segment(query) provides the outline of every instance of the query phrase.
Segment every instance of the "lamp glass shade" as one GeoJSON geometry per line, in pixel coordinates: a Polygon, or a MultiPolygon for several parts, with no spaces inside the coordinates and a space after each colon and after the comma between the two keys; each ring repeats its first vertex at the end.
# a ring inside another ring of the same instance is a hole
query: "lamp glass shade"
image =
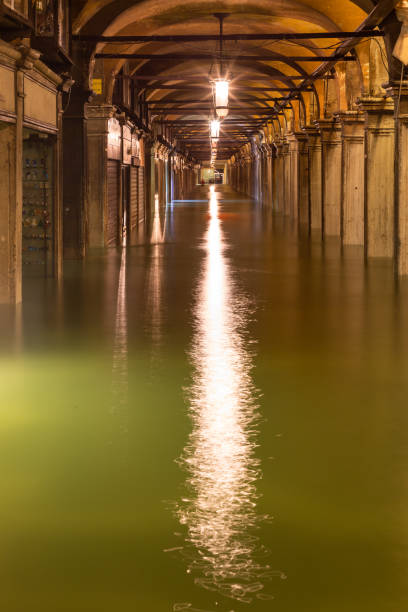
{"type": "Polygon", "coordinates": [[[224,117],[228,115],[228,111],[229,89],[229,82],[225,80],[219,80],[215,82],[215,102],[216,112],[218,117],[224,117]]]}

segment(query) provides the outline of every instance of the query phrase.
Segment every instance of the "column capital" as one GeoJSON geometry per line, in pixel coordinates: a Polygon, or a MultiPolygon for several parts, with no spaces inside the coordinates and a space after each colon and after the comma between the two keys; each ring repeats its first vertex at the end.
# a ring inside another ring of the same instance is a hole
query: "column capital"
{"type": "Polygon", "coordinates": [[[343,111],[337,114],[341,128],[341,133],[343,141],[358,142],[364,142],[364,134],[366,122],[364,112],[358,111],[343,111]]]}
{"type": "Polygon", "coordinates": [[[116,107],[112,105],[108,104],[98,104],[98,105],[87,103],[85,106],[85,115],[87,119],[109,119],[114,117],[116,113],[116,107]]]}
{"type": "Polygon", "coordinates": [[[393,98],[408,97],[408,80],[402,80],[402,82],[398,81],[392,81],[381,86],[385,89],[387,96],[393,98]]]}
{"type": "Polygon", "coordinates": [[[392,114],[394,111],[394,105],[393,100],[386,96],[365,96],[358,99],[357,102],[360,110],[366,113],[387,114],[392,114]]]}
{"type": "Polygon", "coordinates": [[[305,140],[307,138],[307,134],[305,132],[301,131],[297,130],[299,131],[294,131],[290,133],[287,134],[286,137],[288,141],[293,141],[297,140],[297,141],[301,140],[305,140]]]}
{"type": "Polygon", "coordinates": [[[330,118],[322,118],[318,119],[315,123],[319,130],[324,131],[322,130],[329,131],[336,130],[340,127],[338,123],[337,117],[334,117],[330,118]]]}
{"type": "Polygon", "coordinates": [[[332,118],[328,119],[320,119],[317,123],[320,129],[321,133],[322,140],[322,144],[326,145],[335,146],[341,144],[341,126],[337,118],[332,118]]]}
{"type": "Polygon", "coordinates": [[[302,128],[302,130],[308,137],[311,136],[320,136],[320,129],[314,124],[312,125],[307,125],[302,128]]]}
{"type": "Polygon", "coordinates": [[[364,113],[360,110],[348,110],[344,111],[340,111],[337,113],[335,115],[342,127],[345,124],[357,124],[362,123],[363,125],[365,120],[364,113]]]}

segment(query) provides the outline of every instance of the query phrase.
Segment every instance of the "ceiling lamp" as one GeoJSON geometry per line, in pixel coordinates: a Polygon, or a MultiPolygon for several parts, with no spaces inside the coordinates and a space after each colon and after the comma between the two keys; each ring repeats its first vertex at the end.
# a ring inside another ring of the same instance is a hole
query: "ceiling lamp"
{"type": "Polygon", "coordinates": [[[224,73],[223,60],[223,21],[229,15],[226,13],[215,13],[214,15],[219,21],[219,78],[213,81],[213,92],[215,113],[219,118],[223,118],[227,116],[229,111],[228,109],[229,95],[229,81],[224,73]]]}
{"type": "Polygon", "coordinates": [[[228,107],[229,95],[229,81],[225,80],[216,80],[215,83],[215,110],[218,117],[223,118],[227,116],[229,111],[228,107]]]}

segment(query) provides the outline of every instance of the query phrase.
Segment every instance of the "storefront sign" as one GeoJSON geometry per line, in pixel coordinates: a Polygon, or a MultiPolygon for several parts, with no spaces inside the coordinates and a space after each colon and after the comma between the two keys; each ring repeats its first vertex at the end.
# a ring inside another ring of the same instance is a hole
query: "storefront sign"
{"type": "Polygon", "coordinates": [[[102,95],[103,91],[103,82],[102,78],[93,78],[92,81],[92,90],[95,95],[102,95]]]}
{"type": "Polygon", "coordinates": [[[0,65],[0,112],[3,111],[14,113],[15,111],[15,95],[14,72],[11,70],[0,65]]]}
{"type": "Polygon", "coordinates": [[[56,128],[57,122],[57,100],[56,93],[39,83],[26,76],[24,77],[24,118],[33,124],[38,123],[42,125],[56,128]]]}

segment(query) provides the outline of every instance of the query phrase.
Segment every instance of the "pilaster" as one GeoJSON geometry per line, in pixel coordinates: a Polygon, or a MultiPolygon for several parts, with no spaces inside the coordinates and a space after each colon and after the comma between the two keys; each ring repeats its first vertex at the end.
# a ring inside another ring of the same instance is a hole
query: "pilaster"
{"type": "Polygon", "coordinates": [[[308,141],[307,135],[302,132],[297,134],[298,146],[298,162],[299,166],[298,191],[299,213],[299,222],[302,224],[310,224],[309,191],[309,164],[308,141]]]}
{"type": "Polygon", "coordinates": [[[309,184],[309,198],[310,226],[313,229],[322,229],[322,147],[320,131],[314,126],[309,126],[303,129],[307,135],[308,143],[309,184]]]}
{"type": "Polygon", "coordinates": [[[365,116],[365,166],[366,188],[365,219],[366,252],[368,257],[392,257],[394,253],[394,180],[395,129],[393,112],[394,106],[392,101],[384,97],[366,97],[359,100],[359,105],[365,116]]]}
{"type": "Polygon", "coordinates": [[[275,142],[276,150],[276,162],[275,166],[276,170],[275,176],[276,190],[276,210],[283,213],[284,207],[285,192],[284,175],[284,163],[283,146],[283,142],[279,140],[275,142]]]}
{"type": "Polygon", "coordinates": [[[336,119],[322,119],[317,123],[320,129],[322,142],[322,230],[323,236],[340,236],[341,202],[341,146],[342,142],[341,137],[341,128],[336,119]]]}
{"type": "Polygon", "coordinates": [[[289,141],[285,138],[282,142],[282,151],[281,153],[283,162],[282,167],[283,180],[282,181],[283,185],[282,196],[282,211],[284,215],[290,215],[291,213],[290,193],[291,175],[290,157],[289,146],[289,141]]]}
{"type": "Polygon", "coordinates": [[[364,133],[365,125],[363,113],[356,111],[347,111],[338,115],[341,126],[342,148],[342,185],[341,230],[343,245],[364,245],[364,211],[365,181],[364,162],[365,144],[364,133]]]}
{"type": "Polygon", "coordinates": [[[295,219],[299,219],[302,211],[302,221],[305,221],[305,213],[307,213],[307,220],[309,216],[308,211],[309,207],[308,200],[308,181],[307,136],[302,132],[295,132],[287,136],[289,143],[290,171],[289,182],[289,194],[290,214],[295,219]]]}
{"type": "Polygon", "coordinates": [[[394,98],[395,108],[395,126],[396,130],[395,139],[395,151],[396,161],[395,170],[396,174],[395,178],[396,182],[395,186],[396,232],[396,250],[397,270],[399,275],[408,275],[408,80],[401,83],[390,84],[386,92],[394,98]]]}
{"type": "Polygon", "coordinates": [[[115,115],[115,107],[105,104],[95,105],[87,104],[85,110],[87,122],[87,159],[88,179],[87,208],[87,244],[91,247],[101,247],[105,246],[106,233],[105,228],[107,217],[107,159],[108,137],[108,120],[115,115]]]}
{"type": "Polygon", "coordinates": [[[69,106],[62,115],[63,179],[63,235],[64,257],[77,259],[85,256],[86,248],[86,223],[87,201],[87,120],[85,112],[85,105],[88,101],[91,92],[82,90],[79,86],[74,86],[69,95],[69,106]],[[74,150],[76,155],[71,155],[74,150]]]}

